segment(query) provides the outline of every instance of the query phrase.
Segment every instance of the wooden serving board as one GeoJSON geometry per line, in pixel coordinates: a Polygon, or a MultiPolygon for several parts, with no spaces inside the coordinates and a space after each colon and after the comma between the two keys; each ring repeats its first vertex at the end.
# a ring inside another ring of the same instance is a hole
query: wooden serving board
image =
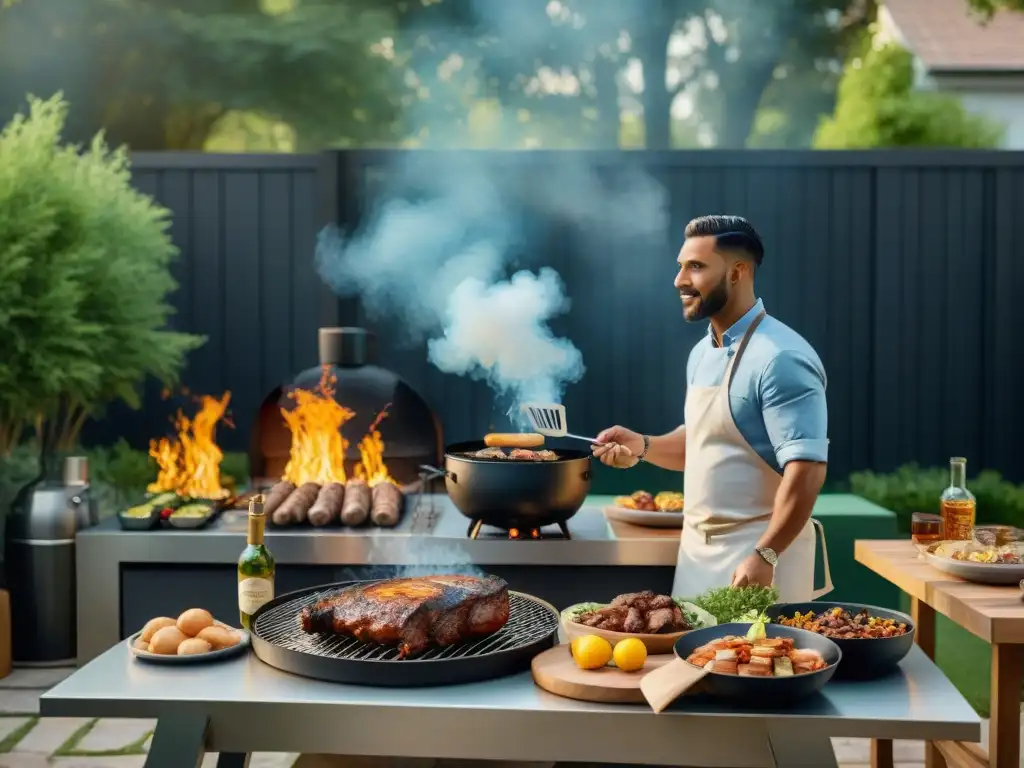
{"type": "Polygon", "coordinates": [[[567,698],[600,703],[647,703],[640,687],[640,681],[645,673],[661,667],[676,659],[675,654],[662,654],[649,656],[643,669],[633,672],[624,672],[611,665],[598,670],[583,670],[576,665],[571,655],[568,644],[561,644],[539,654],[532,660],[531,669],[536,685],[549,692],[567,698]]]}

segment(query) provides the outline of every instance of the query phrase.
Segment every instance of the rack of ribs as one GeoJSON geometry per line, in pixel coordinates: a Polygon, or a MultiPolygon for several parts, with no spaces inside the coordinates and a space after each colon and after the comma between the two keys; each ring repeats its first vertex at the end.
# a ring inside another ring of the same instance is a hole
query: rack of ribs
{"type": "Polygon", "coordinates": [[[438,575],[434,576],[394,579],[349,587],[302,609],[299,616],[302,628],[306,633],[329,633],[352,636],[361,641],[399,647],[399,659],[415,656],[431,645],[446,646],[496,633],[508,622],[510,614],[508,586],[504,580],[491,576],[438,575]]]}

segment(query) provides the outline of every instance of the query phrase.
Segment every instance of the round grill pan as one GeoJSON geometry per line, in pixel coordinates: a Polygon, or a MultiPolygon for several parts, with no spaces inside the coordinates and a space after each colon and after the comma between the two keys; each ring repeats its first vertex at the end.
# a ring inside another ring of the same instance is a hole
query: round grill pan
{"type": "Polygon", "coordinates": [[[340,589],[365,582],[355,581],[308,588],[281,595],[260,608],[253,617],[251,639],[254,652],[261,661],[289,673],[339,683],[385,687],[418,687],[478,682],[528,670],[533,657],[556,644],[559,619],[556,609],[541,599],[509,590],[510,619],[500,631],[483,639],[441,648],[434,647],[411,659],[398,659],[398,649],[339,635],[308,634],[301,629],[298,618],[301,609],[340,589]]]}

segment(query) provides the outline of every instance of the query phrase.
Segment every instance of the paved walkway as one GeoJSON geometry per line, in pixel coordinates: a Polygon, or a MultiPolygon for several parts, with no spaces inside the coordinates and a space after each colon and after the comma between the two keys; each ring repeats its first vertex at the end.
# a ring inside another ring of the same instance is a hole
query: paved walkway
{"type": "MultiPolygon", "coordinates": [[[[0,682],[0,768],[142,768],[156,721],[133,719],[40,718],[38,704],[40,695],[68,675],[72,669],[42,670],[18,669],[0,682]]],[[[866,768],[869,764],[869,741],[864,739],[833,739],[837,757],[843,768],[866,768]]],[[[923,745],[919,742],[896,742],[894,749],[897,768],[924,768],[923,745]]],[[[293,754],[256,753],[250,763],[250,768],[290,768],[297,757],[293,754]]],[[[202,768],[214,768],[217,755],[208,755],[202,768]]],[[[987,720],[983,726],[983,744],[987,739],[987,720]]]]}

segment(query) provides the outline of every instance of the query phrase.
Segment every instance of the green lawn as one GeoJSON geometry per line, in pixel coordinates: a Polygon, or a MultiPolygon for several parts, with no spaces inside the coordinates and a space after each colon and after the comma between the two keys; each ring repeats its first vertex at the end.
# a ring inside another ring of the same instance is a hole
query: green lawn
{"type": "MultiPolygon", "coordinates": [[[[938,615],[936,625],[936,663],[982,717],[989,717],[990,673],[991,650],[989,644],[958,626],[942,615],[938,615]]],[[[910,599],[905,593],[901,593],[902,610],[909,612],[910,599]]]]}

